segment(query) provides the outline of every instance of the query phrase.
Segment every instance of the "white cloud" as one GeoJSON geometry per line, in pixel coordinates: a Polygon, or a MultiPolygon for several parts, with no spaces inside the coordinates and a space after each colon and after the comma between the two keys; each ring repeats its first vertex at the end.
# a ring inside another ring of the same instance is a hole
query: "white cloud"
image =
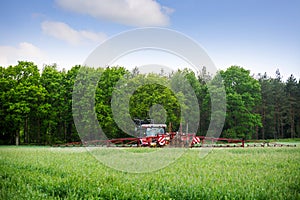
{"type": "Polygon", "coordinates": [[[167,26],[169,23],[169,16],[174,10],[168,7],[162,6],[154,0],[56,0],[56,3],[61,7],[67,10],[83,14],[85,14],[101,19],[106,19],[115,22],[127,25],[134,26],[167,26]]]}
{"type": "Polygon", "coordinates": [[[93,43],[97,43],[101,42],[106,39],[106,35],[103,33],[97,33],[85,30],[80,30],[78,31],[72,28],[68,25],[62,22],[52,21],[44,21],[41,25],[43,32],[46,34],[61,40],[68,42],[69,44],[76,45],[85,44],[95,42],[93,43]]]}
{"type": "Polygon", "coordinates": [[[18,60],[19,61],[31,61],[41,67],[44,63],[44,61],[48,59],[45,53],[40,49],[34,45],[30,43],[26,42],[21,42],[17,47],[11,46],[0,46],[0,66],[6,67],[7,66],[12,65],[16,65],[18,60]]]}

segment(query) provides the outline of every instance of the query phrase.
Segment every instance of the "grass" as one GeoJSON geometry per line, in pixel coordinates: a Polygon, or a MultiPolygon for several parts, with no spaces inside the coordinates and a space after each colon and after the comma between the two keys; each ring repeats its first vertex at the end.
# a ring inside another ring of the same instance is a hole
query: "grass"
{"type": "Polygon", "coordinates": [[[274,142],[288,142],[295,143],[300,142],[300,138],[287,138],[283,139],[271,139],[267,141],[274,142]]]}
{"type": "MultiPolygon", "coordinates": [[[[0,199],[130,199],[300,199],[300,147],[247,148],[213,149],[205,158],[199,158],[199,149],[190,149],[175,162],[160,170],[149,173],[128,173],[114,170],[105,166],[99,162],[83,148],[78,147],[70,148],[30,147],[0,147],[0,199]]],[[[127,151],[140,154],[155,151],[152,149],[142,148],[144,149],[128,149],[127,151]]]]}

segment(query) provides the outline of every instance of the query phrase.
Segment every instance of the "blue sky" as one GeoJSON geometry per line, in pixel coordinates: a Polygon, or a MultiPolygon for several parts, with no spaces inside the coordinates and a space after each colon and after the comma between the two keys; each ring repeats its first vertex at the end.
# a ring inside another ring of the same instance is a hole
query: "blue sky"
{"type": "MultiPolygon", "coordinates": [[[[135,28],[147,26],[153,26],[164,27],[178,31],[190,37],[200,44],[212,59],[218,69],[225,69],[232,65],[238,65],[248,69],[254,74],[267,72],[268,75],[274,76],[278,67],[285,80],[291,74],[300,79],[300,0],[188,0],[184,1],[174,0],[63,0],[0,0],[0,66],[14,65],[19,60],[27,60],[34,61],[41,69],[43,64],[57,63],[59,67],[68,69],[75,64],[82,64],[88,55],[103,41],[121,32],[135,28]]],[[[123,65],[136,65],[141,63],[128,61],[135,58],[130,55],[123,65]]],[[[118,64],[123,64],[121,59],[118,64]]],[[[139,62],[144,62],[141,58],[139,62]]]]}

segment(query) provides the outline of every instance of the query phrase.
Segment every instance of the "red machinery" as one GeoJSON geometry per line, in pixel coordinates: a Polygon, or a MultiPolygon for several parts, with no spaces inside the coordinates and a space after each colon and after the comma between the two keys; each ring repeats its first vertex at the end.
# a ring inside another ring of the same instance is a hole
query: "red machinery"
{"type": "Polygon", "coordinates": [[[166,133],[166,124],[143,124],[137,129],[139,129],[140,135],[140,145],[143,146],[163,146],[169,143],[170,139],[170,137],[168,133],[166,133]]]}
{"type": "Polygon", "coordinates": [[[54,145],[57,146],[97,146],[104,146],[108,147],[113,146],[130,147],[134,146],[139,147],[162,147],[166,146],[179,147],[241,147],[272,146],[297,146],[295,145],[288,145],[273,143],[264,142],[260,141],[248,140],[240,139],[222,138],[218,138],[202,136],[197,136],[193,133],[183,133],[181,125],[179,132],[171,132],[171,122],[169,125],[169,132],[166,131],[168,125],[164,124],[157,124],[153,123],[153,120],[143,120],[135,119],[136,127],[136,137],[120,138],[104,140],[98,140],[79,142],[68,143],[64,145],[54,145]],[[245,146],[245,141],[247,143],[245,146]]]}
{"type": "Polygon", "coordinates": [[[180,128],[180,132],[171,132],[171,123],[169,126],[169,132],[166,132],[167,125],[165,124],[156,124],[152,123],[152,121],[149,123],[143,123],[146,121],[141,121],[137,123],[137,131],[139,134],[140,143],[138,146],[162,147],[168,145],[180,147],[187,146],[191,146],[193,137],[195,137],[195,134],[187,134],[181,132],[182,128],[180,128]]]}
{"type": "Polygon", "coordinates": [[[166,131],[168,125],[164,124],[156,124],[151,120],[140,120],[136,119],[135,121],[136,125],[136,129],[135,133],[136,137],[123,138],[119,138],[106,140],[96,140],[84,142],[83,141],[82,145],[89,146],[106,146],[108,147],[113,146],[130,147],[134,146],[141,147],[162,147],[168,145],[179,147],[187,147],[191,146],[193,138],[196,134],[186,134],[181,132],[183,131],[177,132],[171,132],[171,123],[169,126],[169,132],[166,131]]]}

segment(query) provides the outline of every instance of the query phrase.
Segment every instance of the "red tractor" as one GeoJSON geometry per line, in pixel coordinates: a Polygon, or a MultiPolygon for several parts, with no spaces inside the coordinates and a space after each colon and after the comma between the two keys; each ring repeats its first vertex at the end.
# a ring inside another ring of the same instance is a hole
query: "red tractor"
{"type": "Polygon", "coordinates": [[[149,146],[153,147],[158,146],[162,146],[167,145],[170,139],[169,135],[166,133],[166,129],[167,125],[165,124],[142,124],[140,127],[140,145],[143,146],[149,146]]]}
{"type": "Polygon", "coordinates": [[[169,132],[166,131],[168,125],[164,124],[155,124],[154,125],[153,120],[138,120],[136,119],[134,120],[137,126],[136,129],[136,135],[140,138],[139,142],[139,146],[161,147],[167,145],[171,144],[173,146],[187,146],[191,145],[191,142],[195,134],[183,134],[180,128],[180,132],[171,132],[171,123],[169,126],[169,132]]]}
{"type": "Polygon", "coordinates": [[[136,134],[140,139],[139,144],[140,142],[140,146],[151,146],[149,147],[162,146],[167,145],[170,139],[169,135],[166,131],[167,125],[165,124],[155,124],[154,125],[153,120],[149,119],[147,120],[143,120],[135,119],[136,127],[136,134]]]}

